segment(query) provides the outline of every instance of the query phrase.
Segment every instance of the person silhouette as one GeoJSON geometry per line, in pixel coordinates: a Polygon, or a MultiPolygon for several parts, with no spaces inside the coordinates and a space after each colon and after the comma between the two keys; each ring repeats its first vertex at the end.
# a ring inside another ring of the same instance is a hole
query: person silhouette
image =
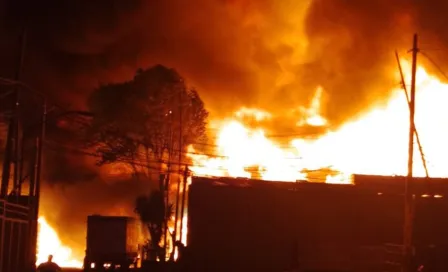
{"type": "Polygon", "coordinates": [[[62,270],[57,264],[52,261],[53,259],[53,255],[49,255],[48,257],[48,261],[40,264],[37,268],[37,272],[61,272],[62,270]]]}

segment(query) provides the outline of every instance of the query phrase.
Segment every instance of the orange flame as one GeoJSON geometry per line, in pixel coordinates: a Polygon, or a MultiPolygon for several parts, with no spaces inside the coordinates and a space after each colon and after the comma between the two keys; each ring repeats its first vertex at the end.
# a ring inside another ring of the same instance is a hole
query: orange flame
{"type": "MultiPolygon", "coordinates": [[[[330,171],[320,179],[323,183],[350,183],[352,174],[403,175],[407,172],[409,111],[404,92],[397,87],[386,104],[377,107],[345,124],[336,130],[330,131],[317,138],[292,138],[286,146],[275,139],[268,137],[262,128],[254,129],[248,128],[243,122],[236,119],[222,121],[217,137],[216,146],[217,156],[199,155],[194,146],[189,146],[189,155],[193,161],[191,169],[195,175],[206,176],[257,177],[266,180],[289,181],[310,180],[308,172],[325,169],[330,171]]],[[[422,66],[417,69],[416,124],[431,176],[448,177],[448,170],[445,166],[448,152],[447,136],[448,129],[443,126],[448,123],[448,111],[445,104],[448,99],[448,84],[441,83],[436,76],[428,74],[422,66]]],[[[326,124],[326,119],[320,116],[320,96],[324,90],[318,89],[309,109],[303,111],[301,120],[305,120],[308,125],[322,126],[326,124]]],[[[414,174],[423,177],[425,174],[420,156],[415,155],[414,174]]],[[[404,69],[409,67],[408,62],[403,62],[404,69]]],[[[417,144],[414,153],[419,154],[417,144]]]]}
{"type": "MultiPolygon", "coordinates": [[[[403,91],[397,88],[393,90],[388,101],[357,117],[335,130],[330,130],[319,137],[313,139],[302,137],[291,138],[287,145],[274,137],[269,137],[264,129],[246,125],[242,120],[251,117],[252,121],[260,122],[273,117],[268,112],[253,108],[243,108],[235,114],[235,118],[224,120],[215,120],[214,124],[218,124],[218,129],[215,154],[201,154],[198,148],[192,145],[188,147],[188,155],[192,161],[191,169],[196,176],[222,176],[255,178],[291,182],[302,180],[350,184],[352,174],[403,175],[407,172],[407,158],[409,119],[409,110],[403,91]],[[309,175],[314,171],[320,171],[321,178],[313,178],[309,175]]],[[[448,158],[448,130],[445,126],[448,122],[448,108],[445,104],[448,99],[448,84],[444,84],[436,77],[427,73],[423,66],[417,69],[416,124],[425,155],[430,175],[434,177],[448,177],[448,168],[444,166],[448,158]]],[[[81,267],[82,263],[71,256],[71,250],[61,243],[56,233],[42,217],[39,221],[38,263],[45,261],[48,254],[53,254],[56,262],[67,267],[81,267]]],[[[321,115],[321,97],[326,91],[322,88],[318,88],[313,99],[308,107],[300,107],[297,125],[320,126],[327,126],[329,122],[321,115]]],[[[419,155],[415,155],[414,172],[417,177],[426,175],[419,155]]],[[[185,223],[182,241],[186,242],[187,229],[185,223]]],[[[409,63],[403,62],[404,70],[409,70],[409,63]]],[[[419,154],[417,144],[414,153],[419,154]]]]}
{"type": "Polygon", "coordinates": [[[41,263],[46,262],[49,255],[53,255],[53,261],[62,267],[81,268],[82,266],[82,262],[73,258],[72,254],[72,250],[68,247],[64,246],[61,242],[56,232],[47,222],[43,216],[38,219],[39,227],[37,247],[37,254],[36,258],[38,266],[41,263]]]}

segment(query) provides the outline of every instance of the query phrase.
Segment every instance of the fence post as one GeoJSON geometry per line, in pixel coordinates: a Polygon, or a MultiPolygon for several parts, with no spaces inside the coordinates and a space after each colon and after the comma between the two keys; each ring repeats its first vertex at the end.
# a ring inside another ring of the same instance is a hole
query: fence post
{"type": "MultiPolygon", "coordinates": [[[[8,241],[9,242],[8,249],[9,247],[8,252],[11,253],[12,251],[13,240],[14,234],[14,222],[11,221],[9,224],[10,228],[9,231],[9,235],[10,239],[9,237],[8,241]]],[[[8,255],[8,263],[7,270],[8,272],[11,271],[12,256],[9,254],[8,255]]]]}
{"type": "MultiPolygon", "coordinates": [[[[18,228],[17,235],[17,245],[16,260],[15,265],[16,269],[20,268],[22,265],[20,261],[21,253],[22,238],[21,235],[22,223],[18,222],[17,224],[18,228]]],[[[17,271],[19,271],[18,269],[17,271]]]]}

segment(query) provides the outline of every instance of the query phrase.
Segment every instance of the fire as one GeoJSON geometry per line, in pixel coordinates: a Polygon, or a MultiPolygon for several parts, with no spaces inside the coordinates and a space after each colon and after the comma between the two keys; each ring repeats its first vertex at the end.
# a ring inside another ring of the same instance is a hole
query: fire
{"type": "MultiPolygon", "coordinates": [[[[399,88],[394,89],[386,102],[376,106],[341,126],[332,129],[326,118],[321,115],[322,97],[326,92],[319,86],[308,107],[299,107],[296,126],[321,127],[327,130],[317,137],[292,137],[285,143],[285,139],[270,136],[265,128],[261,127],[262,122],[273,118],[273,114],[256,108],[243,108],[235,113],[233,118],[211,122],[217,126],[218,130],[213,154],[200,153],[198,146],[189,145],[188,154],[192,161],[191,171],[197,176],[224,176],[254,178],[290,182],[307,180],[317,182],[351,184],[352,174],[403,175],[407,172],[407,159],[409,119],[409,110],[404,92],[399,88]],[[250,118],[250,127],[246,122],[250,118]]],[[[448,145],[445,140],[448,136],[448,108],[445,104],[448,99],[448,84],[444,84],[435,76],[428,73],[422,66],[417,69],[416,123],[430,175],[434,177],[448,177],[448,169],[444,166],[448,158],[448,145]]],[[[39,220],[38,263],[45,261],[49,254],[53,254],[56,262],[65,267],[81,267],[82,263],[72,258],[70,249],[62,244],[56,232],[48,224],[42,216],[39,220]]],[[[416,176],[425,176],[425,171],[416,144],[415,155],[414,172],[416,176]]],[[[187,231],[185,223],[182,240],[185,241],[187,231]]],[[[410,64],[403,62],[406,71],[410,64]]]]}
{"type": "Polygon", "coordinates": [[[327,124],[327,120],[323,117],[321,115],[321,101],[323,93],[323,89],[322,87],[318,87],[313,98],[312,99],[309,107],[308,108],[302,107],[299,108],[301,113],[304,117],[302,120],[299,120],[296,125],[299,126],[305,125],[318,126],[324,126],[327,124]]]}
{"type": "Polygon", "coordinates": [[[48,255],[53,255],[53,261],[57,263],[59,266],[63,267],[82,268],[82,262],[78,260],[73,259],[71,255],[72,252],[70,248],[63,245],[60,240],[57,233],[47,222],[43,216],[38,219],[39,226],[37,252],[37,265],[43,262],[47,262],[48,255]]]}
{"type": "MultiPolygon", "coordinates": [[[[330,183],[351,183],[351,174],[403,175],[407,172],[409,116],[409,110],[403,90],[397,87],[386,102],[357,117],[336,129],[329,130],[321,136],[310,139],[305,137],[291,138],[286,145],[280,143],[280,139],[268,136],[264,128],[250,128],[238,119],[239,115],[232,119],[222,121],[217,135],[216,148],[217,156],[199,154],[197,147],[189,146],[189,154],[193,165],[191,169],[196,175],[241,177],[293,182],[299,180],[319,181],[330,183]],[[320,178],[312,178],[312,173],[320,172],[320,178]]],[[[448,177],[448,168],[444,167],[447,160],[448,148],[446,141],[448,134],[448,109],[445,104],[448,99],[448,84],[444,84],[436,77],[428,73],[423,67],[418,67],[417,75],[416,112],[415,121],[428,166],[429,174],[434,177],[448,177]]],[[[318,88],[309,108],[302,110],[298,125],[324,126],[328,123],[320,114],[321,101],[320,97],[324,92],[323,88],[318,88]]],[[[416,144],[415,155],[414,172],[416,176],[425,176],[424,168],[416,144]]],[[[409,70],[409,63],[403,62],[404,70],[409,70]]],[[[252,115],[261,116],[257,112],[252,110],[252,115]]]]}

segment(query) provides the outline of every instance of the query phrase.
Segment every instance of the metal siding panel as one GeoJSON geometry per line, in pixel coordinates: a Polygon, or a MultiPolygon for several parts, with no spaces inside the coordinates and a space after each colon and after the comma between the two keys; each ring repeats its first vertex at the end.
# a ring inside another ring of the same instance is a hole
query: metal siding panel
{"type": "MultiPolygon", "coordinates": [[[[220,272],[230,268],[234,271],[269,271],[288,262],[292,251],[292,241],[297,238],[302,264],[314,269],[359,267],[362,257],[358,252],[361,247],[366,246],[381,248],[386,243],[398,243],[402,242],[403,222],[403,198],[397,192],[399,183],[391,184],[392,190],[378,196],[378,188],[387,189],[387,183],[394,183],[395,177],[382,177],[362,176],[361,186],[345,186],[318,184],[304,184],[255,181],[243,179],[194,179],[190,188],[189,203],[189,245],[193,255],[202,260],[206,265],[218,264],[220,272]]],[[[417,199],[415,240],[423,244],[437,240],[442,244],[448,244],[448,235],[443,231],[448,225],[448,219],[444,216],[448,211],[448,202],[446,197],[441,199],[417,199]]],[[[375,262],[381,262],[382,256],[379,251],[375,262]]]]}
{"type": "Polygon", "coordinates": [[[138,223],[135,219],[128,217],[100,216],[88,216],[87,239],[87,250],[90,258],[96,260],[100,259],[106,261],[119,260],[123,260],[128,257],[136,257],[138,253],[139,239],[139,234],[138,223]]]}
{"type": "Polygon", "coordinates": [[[95,258],[100,258],[113,259],[126,254],[126,220],[122,218],[116,218],[93,216],[95,217],[89,217],[87,230],[87,248],[89,255],[95,258]]]}

